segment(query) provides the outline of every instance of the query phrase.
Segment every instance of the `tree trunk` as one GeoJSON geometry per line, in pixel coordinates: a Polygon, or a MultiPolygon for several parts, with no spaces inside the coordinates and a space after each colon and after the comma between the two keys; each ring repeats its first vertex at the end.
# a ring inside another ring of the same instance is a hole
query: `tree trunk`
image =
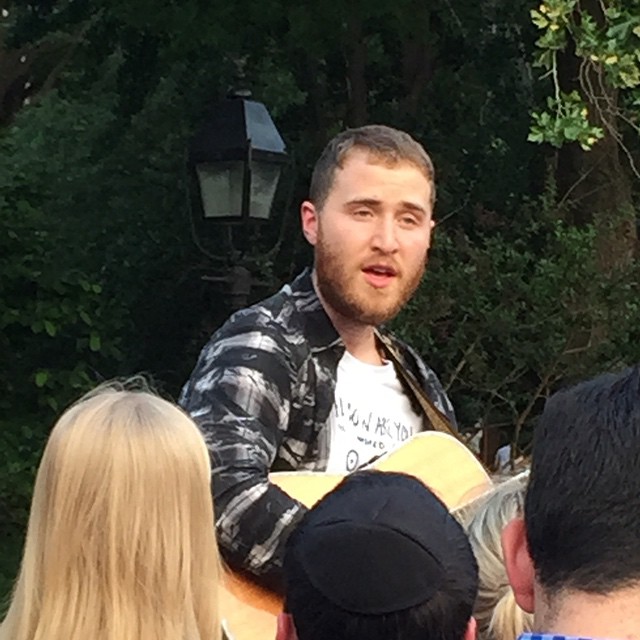
{"type": "MultiPolygon", "coordinates": [[[[627,265],[632,261],[638,242],[629,171],[621,157],[619,126],[616,114],[618,103],[618,92],[608,84],[600,68],[594,65],[584,66],[572,50],[568,50],[559,57],[559,80],[563,92],[578,90],[588,105],[590,120],[605,131],[605,136],[589,151],[585,151],[576,143],[566,145],[560,149],[557,156],[556,177],[560,201],[567,220],[578,225],[594,224],[598,232],[598,259],[605,272],[627,265]]],[[[582,5],[582,11],[589,10],[597,20],[602,20],[601,8],[597,0],[586,0],[582,5]]]]}
{"type": "Polygon", "coordinates": [[[403,42],[402,77],[406,93],[402,101],[405,113],[413,119],[417,117],[421,103],[422,96],[426,87],[432,78],[435,68],[435,60],[431,46],[424,37],[420,39],[410,40],[403,42]]]}

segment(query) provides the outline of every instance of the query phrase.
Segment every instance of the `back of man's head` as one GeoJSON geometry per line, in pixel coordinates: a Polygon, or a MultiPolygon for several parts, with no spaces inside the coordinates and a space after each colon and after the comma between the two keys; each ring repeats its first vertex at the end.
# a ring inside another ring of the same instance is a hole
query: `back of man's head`
{"type": "Polygon", "coordinates": [[[299,640],[459,640],[472,637],[475,629],[471,616],[477,589],[477,566],[468,540],[463,530],[440,500],[415,478],[401,474],[367,471],[351,475],[307,513],[288,541],[284,562],[286,610],[292,618],[299,640]]]}
{"type": "Polygon", "coordinates": [[[550,596],[564,589],[604,595],[640,581],[640,410],[640,367],[637,366],[618,375],[605,375],[556,394],[547,403],[534,435],[531,476],[525,504],[525,523],[529,551],[539,584],[550,596]]]}

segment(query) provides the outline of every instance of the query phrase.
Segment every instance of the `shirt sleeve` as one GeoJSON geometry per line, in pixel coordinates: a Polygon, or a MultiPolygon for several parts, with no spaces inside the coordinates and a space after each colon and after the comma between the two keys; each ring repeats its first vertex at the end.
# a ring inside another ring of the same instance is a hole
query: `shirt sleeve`
{"type": "Polygon", "coordinates": [[[212,467],[212,489],[219,545],[224,558],[233,569],[248,571],[256,576],[257,581],[277,590],[281,587],[281,567],[285,541],[304,513],[305,508],[269,481],[268,475],[288,425],[293,377],[290,359],[281,337],[257,327],[213,337],[201,353],[195,368],[181,395],[180,402],[200,427],[209,450],[212,467]]]}

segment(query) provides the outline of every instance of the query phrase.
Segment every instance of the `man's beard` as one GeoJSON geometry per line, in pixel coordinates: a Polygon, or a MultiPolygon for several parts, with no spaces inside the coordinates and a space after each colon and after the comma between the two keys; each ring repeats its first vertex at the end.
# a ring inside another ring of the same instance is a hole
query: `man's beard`
{"type": "Polygon", "coordinates": [[[343,257],[332,252],[320,235],[315,248],[315,267],[318,289],[324,301],[334,310],[345,318],[357,323],[376,326],[384,323],[396,316],[412,296],[419,285],[426,267],[426,255],[420,266],[410,273],[403,271],[400,286],[391,296],[386,289],[378,289],[369,286],[364,282],[357,282],[362,273],[357,271],[352,274],[346,273],[343,257]]]}

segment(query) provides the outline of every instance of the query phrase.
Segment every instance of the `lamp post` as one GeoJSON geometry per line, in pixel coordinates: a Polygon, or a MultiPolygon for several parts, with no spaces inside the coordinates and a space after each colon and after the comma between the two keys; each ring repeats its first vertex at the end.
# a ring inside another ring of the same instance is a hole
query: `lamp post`
{"type": "MultiPolygon", "coordinates": [[[[201,228],[217,223],[228,225],[248,225],[255,220],[268,221],[282,170],[287,161],[286,147],[265,105],[250,99],[247,94],[234,94],[215,105],[192,139],[189,148],[189,164],[197,177],[202,207],[201,228]]],[[[226,256],[224,274],[206,274],[203,279],[210,282],[221,282],[228,285],[233,310],[246,306],[253,285],[257,283],[230,241],[231,256],[226,256]]],[[[227,231],[231,239],[231,229],[227,231]]]]}
{"type": "Polygon", "coordinates": [[[190,149],[190,161],[197,173],[205,220],[224,222],[245,222],[250,219],[263,220],[268,219],[282,168],[287,159],[285,144],[264,104],[235,94],[219,103],[193,138],[190,149]]]}

